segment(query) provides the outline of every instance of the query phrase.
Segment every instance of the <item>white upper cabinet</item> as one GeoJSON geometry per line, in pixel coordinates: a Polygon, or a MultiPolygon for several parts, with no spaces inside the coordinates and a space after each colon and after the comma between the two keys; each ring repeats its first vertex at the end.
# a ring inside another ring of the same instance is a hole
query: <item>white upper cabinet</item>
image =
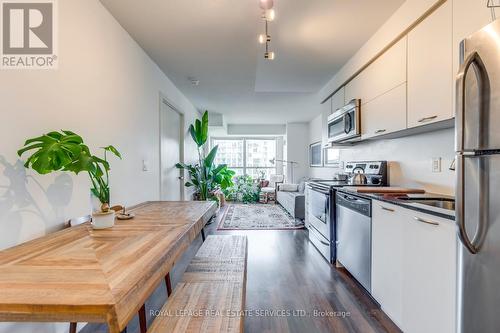
{"type": "Polygon", "coordinates": [[[343,86],[339,91],[335,93],[332,97],[323,104],[322,105],[322,143],[323,147],[328,146],[328,129],[327,125],[328,117],[335,111],[339,108],[343,107],[346,103],[345,104],[344,94],[345,90],[343,86]]]}
{"type": "Polygon", "coordinates": [[[350,100],[345,100],[345,89],[343,86],[339,91],[334,94],[331,99],[332,103],[332,113],[336,111],[337,109],[341,108],[347,104],[350,100]]]}
{"type": "Polygon", "coordinates": [[[401,85],[378,97],[369,102],[362,105],[361,110],[361,115],[362,139],[366,139],[395,132],[406,129],[406,124],[407,120],[406,113],[406,107],[407,101],[406,97],[407,89],[406,83],[402,83],[401,85]]]}
{"type": "Polygon", "coordinates": [[[362,104],[367,103],[379,96],[406,82],[406,55],[407,51],[406,38],[404,38],[389,49],[345,86],[345,100],[349,101],[353,99],[361,99],[362,104]]]}
{"type": "Polygon", "coordinates": [[[424,125],[438,121],[449,119],[453,117],[453,89],[452,42],[452,4],[449,0],[413,29],[408,35],[408,128],[424,125]]]}
{"type": "Polygon", "coordinates": [[[325,147],[328,145],[328,135],[327,120],[329,116],[332,112],[332,100],[331,98],[322,104],[321,122],[322,122],[321,126],[322,132],[322,146],[325,147]]]}

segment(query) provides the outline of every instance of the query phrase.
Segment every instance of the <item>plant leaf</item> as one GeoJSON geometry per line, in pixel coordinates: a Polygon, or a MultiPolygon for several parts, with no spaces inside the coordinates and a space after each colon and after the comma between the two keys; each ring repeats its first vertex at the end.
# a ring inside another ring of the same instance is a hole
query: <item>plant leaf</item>
{"type": "Polygon", "coordinates": [[[204,163],[207,168],[212,166],[214,162],[218,150],[218,146],[216,146],[212,148],[212,149],[206,157],[204,163]]]}
{"type": "Polygon", "coordinates": [[[197,145],[198,147],[198,139],[196,134],[196,130],[194,126],[192,125],[190,125],[189,130],[189,132],[193,140],[197,145]]]}
{"type": "Polygon", "coordinates": [[[122,157],[119,151],[113,146],[109,145],[110,146],[104,147],[101,148],[105,150],[105,151],[109,151],[110,152],[119,158],[122,159],[122,157]]]}
{"type": "Polygon", "coordinates": [[[205,111],[202,117],[201,126],[201,145],[204,145],[206,142],[208,138],[208,134],[209,120],[208,111],[205,111]]]}

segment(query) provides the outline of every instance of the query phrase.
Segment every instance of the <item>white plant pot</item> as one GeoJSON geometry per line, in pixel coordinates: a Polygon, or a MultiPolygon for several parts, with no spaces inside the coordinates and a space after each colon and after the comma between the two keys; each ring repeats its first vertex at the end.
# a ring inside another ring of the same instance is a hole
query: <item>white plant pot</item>
{"type": "Polygon", "coordinates": [[[110,211],[106,213],[98,212],[94,212],[92,215],[92,225],[93,229],[105,229],[113,227],[115,222],[115,213],[114,211],[110,211]]]}

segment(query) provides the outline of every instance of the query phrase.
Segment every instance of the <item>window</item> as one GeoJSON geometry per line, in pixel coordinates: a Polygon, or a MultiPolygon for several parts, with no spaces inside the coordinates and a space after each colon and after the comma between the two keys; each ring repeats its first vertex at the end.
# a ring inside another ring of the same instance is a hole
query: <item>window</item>
{"type": "Polygon", "coordinates": [[[263,174],[265,179],[269,179],[271,174],[276,174],[276,165],[270,161],[276,159],[277,145],[277,140],[273,138],[214,138],[211,141],[211,146],[219,145],[215,163],[218,164],[227,164],[229,168],[235,171],[237,175],[249,175],[254,178],[260,178],[263,174]]]}
{"type": "Polygon", "coordinates": [[[327,166],[339,167],[340,155],[340,150],[335,148],[325,148],[324,151],[324,165],[327,166]]]}

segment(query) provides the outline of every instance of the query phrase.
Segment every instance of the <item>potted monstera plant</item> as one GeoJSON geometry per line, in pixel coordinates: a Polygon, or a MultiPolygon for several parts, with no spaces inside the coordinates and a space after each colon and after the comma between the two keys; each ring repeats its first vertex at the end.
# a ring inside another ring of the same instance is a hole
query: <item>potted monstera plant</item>
{"type": "Polygon", "coordinates": [[[70,131],[64,130],[60,132],[55,131],[27,140],[22,148],[18,152],[19,157],[28,152],[32,153],[25,162],[25,168],[30,168],[43,175],[58,171],[67,172],[78,174],[82,172],[88,173],[92,184],[91,193],[100,203],[100,207],[94,207],[92,215],[92,224],[95,229],[101,229],[113,227],[115,218],[115,212],[110,209],[110,197],[109,176],[110,166],[107,160],[107,154],[110,153],[121,159],[121,154],[112,146],[102,147],[103,153],[103,158],[93,155],[88,147],[80,136],[70,131]]]}

